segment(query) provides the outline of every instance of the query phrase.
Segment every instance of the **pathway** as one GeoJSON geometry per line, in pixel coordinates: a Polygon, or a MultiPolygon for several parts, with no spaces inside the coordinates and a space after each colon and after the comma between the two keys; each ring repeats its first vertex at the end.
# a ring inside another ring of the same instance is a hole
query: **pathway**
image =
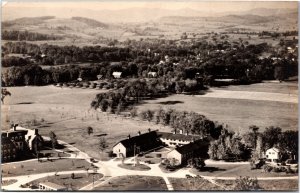
{"type": "MultiPolygon", "coordinates": [[[[113,177],[129,175],[134,175],[153,176],[162,177],[164,180],[169,191],[175,190],[174,189],[168,178],[186,178],[186,174],[194,177],[197,175],[190,173],[189,169],[185,168],[169,173],[165,173],[159,168],[159,164],[148,164],[144,162],[140,161],[140,164],[148,165],[151,169],[147,171],[128,170],[123,168],[119,168],[118,164],[121,164],[121,161],[116,161],[112,159],[108,161],[101,161],[95,160],[96,162],[94,165],[98,167],[97,173],[101,173],[104,175],[101,179],[87,185],[81,188],[80,190],[92,190],[96,187],[101,186],[105,182],[113,177]]],[[[21,184],[25,184],[37,179],[53,175],[55,175],[55,172],[51,172],[47,173],[35,174],[27,176],[4,177],[3,180],[16,179],[17,182],[3,187],[3,189],[10,190],[29,190],[20,187],[21,184]]],[[[73,146],[62,141],[59,141],[59,143],[63,144],[69,149],[74,152],[79,152],[75,155],[71,153],[71,157],[65,157],[68,159],[84,159],[91,164],[90,158],[87,154],[81,151],[77,148],[73,146]]],[[[258,177],[257,180],[277,180],[294,179],[298,179],[298,176],[288,176],[286,177],[258,177]]],[[[215,184],[218,185],[215,181],[216,179],[227,180],[233,180],[237,177],[226,177],[204,176],[200,176],[205,179],[206,179],[215,184]]],[[[75,171],[62,171],[58,173],[60,174],[83,173],[87,170],[77,170],[75,171]]],[[[206,163],[221,164],[232,164],[232,163],[217,161],[207,160],[206,163]]],[[[134,159],[127,159],[124,163],[133,163],[134,159]]],[[[240,162],[236,164],[250,164],[247,162],[240,162]]]]}

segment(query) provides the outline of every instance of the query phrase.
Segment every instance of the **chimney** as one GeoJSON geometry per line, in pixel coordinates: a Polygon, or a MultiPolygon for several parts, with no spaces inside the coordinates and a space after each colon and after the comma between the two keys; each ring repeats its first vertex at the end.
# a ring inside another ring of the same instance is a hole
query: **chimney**
{"type": "Polygon", "coordinates": [[[18,124],[13,124],[13,131],[16,131],[16,126],[17,128],[18,124]]]}
{"type": "Polygon", "coordinates": [[[142,132],[138,131],[138,135],[141,135],[141,133],[142,132]]]}
{"type": "Polygon", "coordinates": [[[189,135],[189,133],[190,132],[186,131],[186,135],[189,135]]]}
{"type": "Polygon", "coordinates": [[[34,129],[34,133],[35,135],[39,135],[38,130],[39,129],[34,129]]]}
{"type": "Polygon", "coordinates": [[[151,132],[151,130],[152,129],[148,128],[148,132],[151,132]]]}
{"type": "Polygon", "coordinates": [[[127,136],[129,140],[131,138],[130,134],[127,136]]]}

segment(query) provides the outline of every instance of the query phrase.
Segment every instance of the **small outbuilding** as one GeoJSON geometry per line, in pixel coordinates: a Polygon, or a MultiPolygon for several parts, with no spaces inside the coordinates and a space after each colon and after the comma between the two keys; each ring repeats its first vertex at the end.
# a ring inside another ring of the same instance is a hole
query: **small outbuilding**
{"type": "Polygon", "coordinates": [[[112,74],[114,78],[117,78],[118,79],[122,77],[122,72],[113,72],[113,74],[112,74]]]}
{"type": "Polygon", "coordinates": [[[149,78],[156,78],[157,76],[157,72],[149,72],[148,75],[149,78]]]}

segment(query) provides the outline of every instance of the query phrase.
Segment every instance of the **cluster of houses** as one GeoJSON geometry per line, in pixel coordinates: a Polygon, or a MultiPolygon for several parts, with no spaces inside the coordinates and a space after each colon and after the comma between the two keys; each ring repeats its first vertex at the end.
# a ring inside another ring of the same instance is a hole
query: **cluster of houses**
{"type": "Polygon", "coordinates": [[[190,135],[181,133],[167,133],[165,132],[151,131],[150,128],[148,132],[142,134],[139,132],[137,136],[132,137],[129,135],[127,139],[122,140],[113,146],[113,152],[117,157],[122,158],[128,157],[135,156],[141,153],[147,153],[159,148],[167,146],[172,148],[171,150],[161,157],[168,159],[176,159],[179,164],[186,164],[189,159],[196,157],[200,157],[207,160],[208,156],[209,140],[200,138],[200,136],[190,135]]]}
{"type": "Polygon", "coordinates": [[[20,159],[23,157],[29,156],[33,153],[35,154],[40,150],[44,143],[42,136],[38,133],[38,129],[32,130],[17,126],[18,125],[13,125],[13,126],[10,130],[2,131],[1,136],[1,159],[2,163],[7,162],[15,161],[20,159]]]}

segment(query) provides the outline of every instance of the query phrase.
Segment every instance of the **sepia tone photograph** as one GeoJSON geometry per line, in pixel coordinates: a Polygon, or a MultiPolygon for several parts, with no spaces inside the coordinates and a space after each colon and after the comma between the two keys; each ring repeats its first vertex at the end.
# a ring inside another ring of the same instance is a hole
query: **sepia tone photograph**
{"type": "Polygon", "coordinates": [[[1,191],[141,191],[291,191],[299,191],[298,179],[298,1],[201,1],[179,0],[136,1],[124,0],[104,1],[13,1],[2,2],[1,15],[1,191]]]}

